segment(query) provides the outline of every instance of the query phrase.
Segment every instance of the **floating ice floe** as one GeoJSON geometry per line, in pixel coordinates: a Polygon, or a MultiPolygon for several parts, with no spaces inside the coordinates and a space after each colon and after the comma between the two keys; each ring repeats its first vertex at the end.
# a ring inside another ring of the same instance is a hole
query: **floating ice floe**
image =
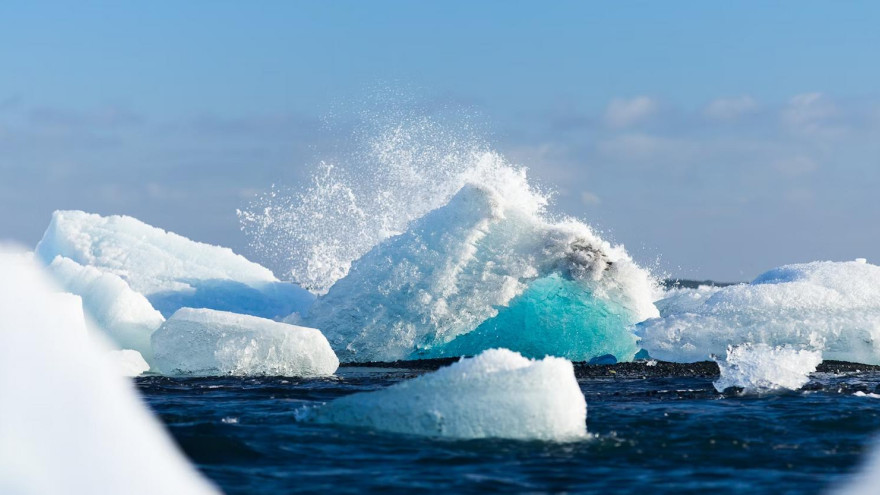
{"type": "Polygon", "coordinates": [[[412,223],[405,233],[385,240],[352,264],[347,276],[337,281],[310,309],[302,323],[322,329],[343,361],[381,361],[475,354],[492,347],[506,347],[532,357],[552,355],[585,361],[597,356],[612,355],[619,361],[630,361],[639,349],[630,325],[658,314],[653,304],[655,285],[647,272],[635,265],[621,246],[614,247],[597,237],[588,226],[573,220],[554,223],[543,218],[544,200],[530,188],[523,173],[507,168],[485,185],[466,184],[448,203],[412,223]]]}
{"type": "Polygon", "coordinates": [[[170,375],[249,375],[316,376],[332,375],[338,367],[339,361],[324,336],[319,330],[287,324],[252,316],[205,309],[182,308],[173,314],[152,336],[155,365],[159,372],[170,375]]]}
{"type": "Polygon", "coordinates": [[[83,266],[67,258],[57,256],[48,266],[48,270],[63,290],[78,295],[82,298],[84,310],[113,343],[121,349],[133,349],[148,360],[152,355],[150,336],[165,320],[143,295],[132,290],[124,280],[114,274],[105,272],[90,266],[83,266]]]}
{"type": "MultiPolygon", "coordinates": [[[[36,250],[37,255],[47,266],[59,256],[119,277],[133,290],[145,296],[154,307],[167,317],[182,307],[200,307],[237,312],[270,318],[280,317],[305,310],[314,300],[314,295],[294,285],[278,281],[271,271],[234,253],[230,249],[196,242],[176,234],[154,227],[127,216],[101,216],[78,211],[56,211],[36,250]]],[[[65,285],[75,285],[77,281],[67,280],[65,285]]],[[[87,300],[87,307],[96,306],[87,300]]]]}
{"type": "Polygon", "coordinates": [[[586,402],[575,378],[571,363],[563,358],[547,357],[542,360],[531,360],[507,349],[491,349],[473,358],[465,358],[450,366],[378,391],[358,393],[338,399],[318,408],[307,410],[301,415],[305,420],[381,430],[408,434],[466,439],[485,438],[531,439],[564,441],[582,439],[586,434],[586,402]]]}
{"type": "Polygon", "coordinates": [[[661,317],[637,324],[636,332],[641,338],[640,344],[654,358],[668,361],[687,362],[706,360],[711,354],[722,355],[730,344],[763,343],[772,346],[788,346],[795,349],[820,350],[825,359],[880,365],[880,267],[858,260],[851,262],[818,262],[784,266],[765,273],[751,283],[715,289],[701,293],[676,292],[672,301],[660,301],[661,317]]]}
{"type": "Polygon", "coordinates": [[[0,248],[0,348],[0,399],[0,491],[8,493],[84,495],[102,493],[149,494],[164,493],[211,494],[216,492],[187,461],[138,397],[130,382],[121,376],[108,357],[109,350],[95,341],[101,337],[86,336],[82,307],[77,296],[57,293],[38,265],[23,255],[0,248]]]}
{"type": "Polygon", "coordinates": [[[731,387],[737,387],[748,393],[766,392],[784,389],[797,390],[809,382],[809,376],[822,361],[822,354],[818,351],[798,350],[782,347],[772,347],[765,344],[744,344],[729,347],[725,359],[717,359],[720,370],[720,379],[714,382],[715,387],[720,393],[731,387]]]}

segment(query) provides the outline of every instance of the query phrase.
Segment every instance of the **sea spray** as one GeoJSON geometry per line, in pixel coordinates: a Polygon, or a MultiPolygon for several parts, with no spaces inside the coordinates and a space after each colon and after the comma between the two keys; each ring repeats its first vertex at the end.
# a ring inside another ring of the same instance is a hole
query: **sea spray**
{"type": "Polygon", "coordinates": [[[581,360],[612,353],[619,360],[630,360],[639,348],[629,326],[658,314],[653,302],[657,287],[652,277],[634,263],[621,246],[611,246],[585,224],[574,219],[553,219],[547,212],[549,195],[529,182],[526,169],[509,163],[504,157],[468,135],[463,140],[426,118],[384,128],[371,143],[356,174],[351,167],[320,166],[311,185],[293,194],[267,193],[240,214],[244,230],[251,235],[255,249],[280,250],[291,278],[323,296],[306,313],[290,319],[324,331],[342,361],[372,361],[472,354],[501,345],[531,357],[554,355],[581,360]]]}

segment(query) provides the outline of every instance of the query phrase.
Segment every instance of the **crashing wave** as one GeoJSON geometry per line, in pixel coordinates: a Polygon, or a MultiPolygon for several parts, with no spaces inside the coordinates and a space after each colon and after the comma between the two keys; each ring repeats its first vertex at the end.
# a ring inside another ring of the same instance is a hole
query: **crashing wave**
{"type": "Polygon", "coordinates": [[[303,323],[323,330],[343,361],[382,361],[456,355],[472,355],[491,347],[504,346],[532,357],[553,355],[581,361],[611,353],[621,360],[631,360],[639,348],[629,326],[657,313],[652,303],[653,284],[648,274],[634,264],[621,247],[614,247],[599,238],[586,225],[572,220],[556,223],[544,219],[538,202],[521,200],[533,198],[523,173],[510,170],[502,191],[486,185],[466,185],[448,203],[414,222],[406,233],[384,241],[354,263],[348,275],[337,283],[309,309],[303,323]]]}

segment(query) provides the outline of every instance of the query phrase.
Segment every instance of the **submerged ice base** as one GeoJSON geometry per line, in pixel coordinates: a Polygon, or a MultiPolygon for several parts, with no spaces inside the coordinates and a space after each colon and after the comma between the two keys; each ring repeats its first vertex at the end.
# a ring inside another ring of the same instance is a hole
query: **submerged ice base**
{"type": "Polygon", "coordinates": [[[36,250],[37,256],[47,265],[60,255],[81,265],[91,267],[120,278],[133,290],[145,296],[154,307],[166,318],[182,307],[200,307],[249,314],[269,318],[282,317],[294,312],[304,311],[314,300],[314,296],[293,284],[281,282],[269,270],[234,253],[230,249],[192,241],[184,237],[149,225],[128,216],[101,216],[78,211],[56,211],[36,250]]]}
{"type": "Polygon", "coordinates": [[[711,354],[723,355],[728,346],[752,343],[820,351],[825,359],[880,365],[880,267],[860,261],[847,262],[819,262],[783,266],[761,275],[751,283],[695,292],[683,290],[675,292],[670,299],[656,303],[661,310],[661,317],[640,323],[635,331],[641,339],[640,344],[655,359],[680,362],[693,362],[707,359],[711,354]]]}
{"type": "Polygon", "coordinates": [[[497,187],[466,185],[444,206],[415,221],[405,233],[382,242],[353,264],[350,271],[310,308],[302,323],[322,329],[343,361],[385,361],[477,353],[488,348],[504,346],[532,357],[555,355],[581,360],[612,353],[619,360],[631,360],[638,349],[630,326],[658,313],[653,305],[654,284],[647,272],[636,266],[621,247],[614,247],[597,237],[587,226],[574,220],[554,224],[542,218],[541,205],[521,175],[508,171],[510,176],[495,181],[497,187]]]}
{"type": "Polygon", "coordinates": [[[507,349],[491,349],[473,358],[465,358],[445,368],[377,391],[358,393],[338,399],[303,414],[304,419],[315,422],[369,428],[397,433],[466,439],[477,438],[497,438],[566,441],[582,439],[586,434],[586,402],[575,378],[572,364],[565,359],[549,357],[539,361],[531,360],[507,349]]]}
{"type": "Polygon", "coordinates": [[[200,376],[225,375],[325,376],[334,374],[340,362],[319,330],[291,325],[256,317],[206,309],[182,308],[169,318],[152,336],[155,365],[161,373],[172,375],[196,375],[200,376]]]}

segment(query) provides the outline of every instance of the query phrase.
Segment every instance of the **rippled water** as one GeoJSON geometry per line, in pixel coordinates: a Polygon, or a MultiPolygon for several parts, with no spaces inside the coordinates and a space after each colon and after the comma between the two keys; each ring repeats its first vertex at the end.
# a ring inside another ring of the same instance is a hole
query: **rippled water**
{"type": "Polygon", "coordinates": [[[856,396],[855,392],[874,392],[880,381],[880,371],[837,375],[816,373],[806,391],[758,397],[721,396],[714,391],[711,377],[584,378],[579,380],[588,404],[588,429],[595,437],[586,441],[565,444],[493,440],[450,441],[299,423],[294,419],[297,408],[356,392],[381,388],[421,373],[412,369],[342,368],[335,378],[301,380],[285,378],[190,378],[143,377],[136,380],[140,390],[191,459],[228,494],[273,494],[330,490],[337,492],[443,490],[457,493],[485,491],[623,493],[648,490],[652,493],[821,493],[853,471],[880,425],[880,399],[856,396]]]}

